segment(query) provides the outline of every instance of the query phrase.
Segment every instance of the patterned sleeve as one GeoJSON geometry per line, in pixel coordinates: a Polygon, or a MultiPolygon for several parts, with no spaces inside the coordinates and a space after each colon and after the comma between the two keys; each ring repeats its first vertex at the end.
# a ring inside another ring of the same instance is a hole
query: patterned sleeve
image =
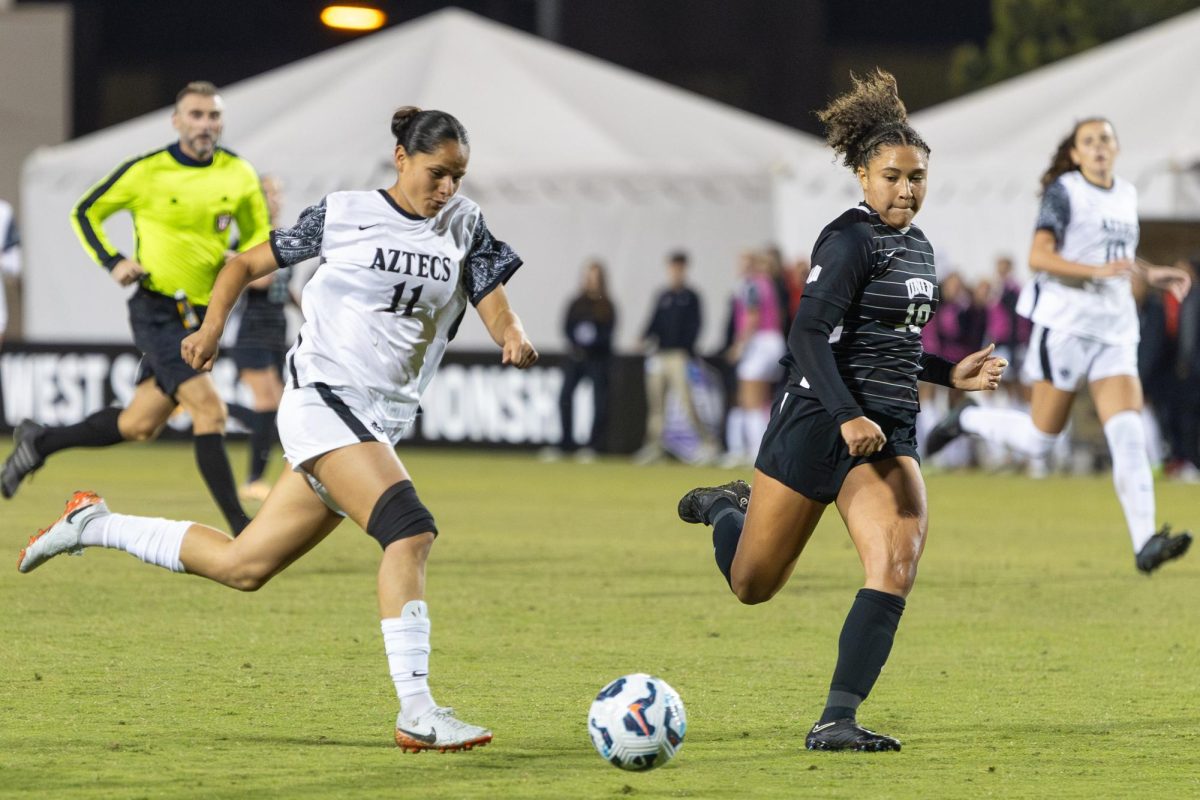
{"type": "Polygon", "coordinates": [[[498,286],[507,282],[524,261],[506,243],[493,237],[481,215],[476,226],[470,249],[465,259],[464,280],[469,299],[472,305],[476,305],[498,286]]]}
{"type": "Polygon", "coordinates": [[[279,267],[288,267],[320,255],[325,224],[326,203],[323,198],[319,204],[306,208],[300,215],[295,225],[290,228],[283,228],[272,231],[269,239],[271,248],[279,267]]]}
{"type": "Polygon", "coordinates": [[[1036,230],[1048,230],[1053,233],[1057,242],[1061,245],[1068,225],[1070,221],[1070,202],[1066,188],[1061,182],[1055,181],[1044,192],[1036,224],[1036,230]]]}

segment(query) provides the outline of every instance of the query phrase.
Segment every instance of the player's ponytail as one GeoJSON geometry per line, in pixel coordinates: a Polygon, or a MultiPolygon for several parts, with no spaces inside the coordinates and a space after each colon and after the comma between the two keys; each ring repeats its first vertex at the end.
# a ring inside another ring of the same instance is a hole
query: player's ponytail
{"type": "Polygon", "coordinates": [[[465,129],[456,118],[445,112],[433,110],[423,110],[414,106],[404,106],[394,112],[391,123],[391,132],[395,136],[397,146],[402,146],[407,153],[434,153],[445,140],[454,140],[465,146],[469,146],[469,138],[465,129]]]}
{"type": "Polygon", "coordinates": [[[823,109],[817,112],[818,119],[826,126],[826,143],[842,157],[842,163],[853,171],[865,166],[881,147],[889,145],[913,146],[929,154],[930,147],[908,123],[906,107],[898,95],[897,83],[893,75],[877,67],[874,72],[861,78],[851,72],[852,89],[835,98],[823,109]]]}
{"type": "Polygon", "coordinates": [[[1043,174],[1040,181],[1042,195],[1060,176],[1080,168],[1072,161],[1071,154],[1079,129],[1086,124],[1097,122],[1112,124],[1107,118],[1095,116],[1087,118],[1077,122],[1070,133],[1059,143],[1048,168],[1043,174]]]}

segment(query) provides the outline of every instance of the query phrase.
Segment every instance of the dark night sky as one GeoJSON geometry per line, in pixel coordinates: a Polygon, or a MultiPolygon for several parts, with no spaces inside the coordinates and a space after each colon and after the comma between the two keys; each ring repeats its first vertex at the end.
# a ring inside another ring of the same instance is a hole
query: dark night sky
{"type": "MultiPolygon", "coordinates": [[[[990,30],[990,0],[928,0],[906,3],[849,2],[830,0],[560,0],[557,42],[783,123],[814,131],[813,109],[845,85],[848,69],[865,70],[879,63],[896,73],[911,111],[950,97],[945,65],[953,46],[967,41],[984,42],[990,30]]],[[[81,135],[168,104],[181,84],[203,76],[223,86],[351,40],[352,36],[324,29],[317,17],[325,3],[314,0],[206,0],[202,4],[157,0],[76,0],[74,135],[81,135]]],[[[394,26],[452,4],[532,33],[538,29],[536,0],[378,0],[394,26]]]]}

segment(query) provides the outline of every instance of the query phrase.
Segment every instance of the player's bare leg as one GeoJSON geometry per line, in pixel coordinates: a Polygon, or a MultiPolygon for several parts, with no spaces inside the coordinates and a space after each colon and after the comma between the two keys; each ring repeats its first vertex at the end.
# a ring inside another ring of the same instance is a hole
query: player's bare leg
{"type": "Polygon", "coordinates": [[[391,447],[375,441],[344,447],[321,456],[308,467],[348,516],[382,543],[386,541],[378,578],[381,626],[390,669],[400,705],[395,732],[396,743],[405,751],[438,750],[442,752],[473,749],[492,740],[492,731],[459,720],[452,709],[436,705],[429,689],[430,618],[424,598],[426,561],[434,539],[432,518],[418,501],[407,472],[391,447]]]}
{"type": "Polygon", "coordinates": [[[231,539],[229,535],[213,528],[190,522],[111,513],[100,497],[82,491],[74,496],[59,520],[33,538],[19,559],[19,568],[25,573],[63,552],[79,554],[88,546],[123,550],[147,562],[178,572],[190,572],[240,590],[253,591],[322,540],[341,520],[313,492],[303,477],[289,471],[281,479],[246,538],[231,539]]]}

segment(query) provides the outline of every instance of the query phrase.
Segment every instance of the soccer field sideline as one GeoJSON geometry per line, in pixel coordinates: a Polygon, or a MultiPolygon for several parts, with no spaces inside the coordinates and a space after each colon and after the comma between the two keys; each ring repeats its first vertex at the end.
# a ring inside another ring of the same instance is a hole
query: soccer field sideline
{"type": "MultiPolygon", "coordinates": [[[[403,755],[389,741],[395,701],[387,676],[373,600],[378,547],[349,523],[258,594],[250,596],[139,564],[124,554],[91,552],[81,559],[61,558],[31,575],[0,571],[1,633],[0,797],[368,797],[409,793],[427,797],[1179,797],[1199,794],[1200,692],[1193,677],[1200,650],[1195,592],[1200,566],[1195,553],[1147,579],[1136,572],[1109,477],[1033,480],[976,473],[930,475],[931,536],[921,572],[888,666],[862,712],[863,724],[893,733],[906,744],[901,754],[812,754],[802,750],[803,733],[819,712],[835,655],[837,631],[861,577],[852,548],[831,510],[781,597],[761,607],[739,606],[713,567],[706,532],[677,522],[673,505],[685,488],[732,474],[670,465],[638,469],[618,461],[546,465],[526,455],[415,451],[402,454],[443,532],[430,564],[434,696],[494,728],[496,742],[472,753],[403,755]],[[594,693],[615,676],[636,670],[660,674],[681,692],[690,725],[681,753],[669,766],[647,774],[621,773],[599,760],[587,739],[585,716],[594,693]]],[[[72,488],[97,488],[116,510],[219,521],[195,474],[189,446],[160,444],[61,455],[2,507],[0,534],[14,557],[27,536],[53,519],[72,488]]],[[[1160,518],[1185,526],[1200,510],[1194,486],[1159,485],[1160,518]]]]}

